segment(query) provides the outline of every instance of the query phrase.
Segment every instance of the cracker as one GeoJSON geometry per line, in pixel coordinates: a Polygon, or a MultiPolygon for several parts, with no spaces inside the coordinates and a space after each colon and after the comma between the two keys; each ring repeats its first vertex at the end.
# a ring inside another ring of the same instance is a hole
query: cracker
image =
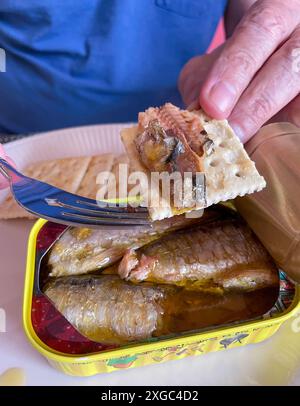
{"type": "MultiPolygon", "coordinates": [[[[213,141],[213,150],[204,156],[203,161],[204,170],[206,181],[206,204],[201,207],[198,206],[199,209],[210,206],[219,202],[234,199],[235,197],[259,191],[265,187],[266,183],[264,179],[258,172],[253,161],[251,161],[238,137],[236,136],[226,120],[215,120],[208,117],[201,111],[193,111],[198,117],[209,138],[213,141]]],[[[122,131],[121,137],[129,157],[134,170],[144,172],[150,181],[150,171],[142,164],[138,153],[134,144],[134,140],[137,134],[138,127],[133,127],[122,131]]],[[[178,214],[178,211],[164,202],[165,207],[149,207],[149,213],[152,220],[158,220],[178,214]]],[[[196,208],[185,208],[181,212],[190,212],[196,208]]],[[[147,195],[147,191],[145,189],[142,194],[147,195]]]]}
{"type": "Polygon", "coordinates": [[[72,193],[76,193],[86,172],[91,159],[91,157],[74,157],[70,158],[58,159],[40,162],[29,165],[23,173],[27,176],[40,180],[72,193]]]}
{"type": "MultiPolygon", "coordinates": [[[[30,164],[23,172],[25,175],[52,185],[72,193],[76,193],[84,176],[91,158],[89,157],[78,157],[74,158],[69,158],[52,160],[30,164]]],[[[23,209],[16,203],[10,194],[0,206],[0,219],[7,219],[24,217],[27,218],[34,218],[34,216],[30,214],[23,209]]]]}
{"type": "Polygon", "coordinates": [[[112,168],[112,172],[114,175],[116,180],[116,184],[108,184],[108,192],[106,197],[109,198],[116,188],[116,198],[127,198],[128,194],[134,185],[129,183],[129,177],[132,172],[132,167],[129,158],[127,154],[121,154],[115,158],[114,164],[112,168]],[[127,177],[124,176],[127,182],[127,193],[126,188],[122,183],[122,179],[120,176],[123,170],[127,172],[127,177]]]}
{"type": "Polygon", "coordinates": [[[113,165],[111,171],[115,178],[115,182],[109,182],[108,185],[106,197],[107,199],[117,197],[115,198],[120,198],[127,197],[127,196],[126,192],[124,196],[120,192],[120,182],[119,169],[119,165],[126,165],[126,169],[129,176],[129,159],[127,155],[128,154],[123,154],[116,157],[115,157],[113,165]]]}
{"type": "Polygon", "coordinates": [[[206,178],[207,200],[207,206],[217,203],[221,201],[226,201],[241,196],[262,190],[267,185],[264,179],[258,172],[253,161],[250,159],[241,142],[229,125],[227,120],[219,120],[211,119],[205,115],[202,111],[193,111],[198,115],[201,122],[209,137],[214,142],[214,152],[204,158],[204,169],[206,178]]]}
{"type": "Polygon", "coordinates": [[[97,184],[97,178],[98,174],[102,172],[111,171],[115,157],[113,154],[108,154],[101,155],[92,157],[86,172],[76,193],[81,196],[86,197],[91,199],[95,199],[99,188],[99,184],[97,184]]]}

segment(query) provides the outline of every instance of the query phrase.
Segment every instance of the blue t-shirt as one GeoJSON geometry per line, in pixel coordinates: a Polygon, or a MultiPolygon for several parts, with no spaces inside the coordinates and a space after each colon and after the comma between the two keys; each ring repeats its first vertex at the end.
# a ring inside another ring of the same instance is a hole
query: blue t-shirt
{"type": "Polygon", "coordinates": [[[6,51],[6,73],[0,72],[0,133],[28,133],[64,127],[98,123],[135,120],[138,112],[152,105],[159,105],[167,101],[180,105],[180,98],[177,88],[177,81],[180,70],[191,57],[204,53],[211,41],[218,22],[224,11],[227,0],[0,0],[0,47],[6,51]]]}

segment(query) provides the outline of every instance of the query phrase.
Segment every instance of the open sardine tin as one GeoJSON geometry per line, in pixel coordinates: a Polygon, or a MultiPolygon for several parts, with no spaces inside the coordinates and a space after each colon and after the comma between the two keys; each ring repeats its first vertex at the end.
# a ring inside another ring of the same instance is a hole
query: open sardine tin
{"type": "Polygon", "coordinates": [[[299,311],[300,307],[300,293],[299,288],[289,281],[284,273],[280,271],[280,286],[278,299],[272,308],[265,314],[254,320],[236,322],[232,324],[188,333],[182,333],[166,337],[152,338],[146,341],[123,345],[107,345],[92,341],[82,335],[69,323],[40,290],[40,283],[44,275],[40,273],[41,261],[53,243],[65,231],[65,226],[52,223],[42,220],[38,220],[33,227],[29,238],[23,309],[23,321],[26,334],[32,344],[48,361],[55,368],[69,375],[86,376],[122,369],[130,368],[182,358],[193,355],[202,355],[209,352],[223,350],[252,343],[260,342],[268,338],[276,332],[282,323],[299,311]]]}

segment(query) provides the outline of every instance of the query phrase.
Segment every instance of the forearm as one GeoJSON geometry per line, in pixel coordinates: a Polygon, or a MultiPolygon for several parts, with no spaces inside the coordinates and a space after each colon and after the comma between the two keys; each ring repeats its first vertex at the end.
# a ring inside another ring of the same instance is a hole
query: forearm
{"type": "Polygon", "coordinates": [[[226,36],[229,37],[231,36],[235,28],[246,12],[256,1],[257,0],[228,0],[228,5],[225,14],[225,24],[226,36]]]}

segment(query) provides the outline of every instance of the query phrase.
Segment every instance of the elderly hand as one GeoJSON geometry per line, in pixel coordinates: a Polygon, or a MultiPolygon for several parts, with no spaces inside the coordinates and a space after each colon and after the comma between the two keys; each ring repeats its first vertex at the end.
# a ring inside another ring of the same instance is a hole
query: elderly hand
{"type": "Polygon", "coordinates": [[[212,54],[194,58],[187,63],[180,74],[179,87],[185,103],[189,104],[196,99],[206,113],[217,119],[228,118],[231,125],[244,143],[255,134],[262,125],[271,119],[281,121],[289,121],[300,126],[300,0],[258,0],[249,10],[237,26],[233,34],[222,47],[218,48],[212,54]]]}

